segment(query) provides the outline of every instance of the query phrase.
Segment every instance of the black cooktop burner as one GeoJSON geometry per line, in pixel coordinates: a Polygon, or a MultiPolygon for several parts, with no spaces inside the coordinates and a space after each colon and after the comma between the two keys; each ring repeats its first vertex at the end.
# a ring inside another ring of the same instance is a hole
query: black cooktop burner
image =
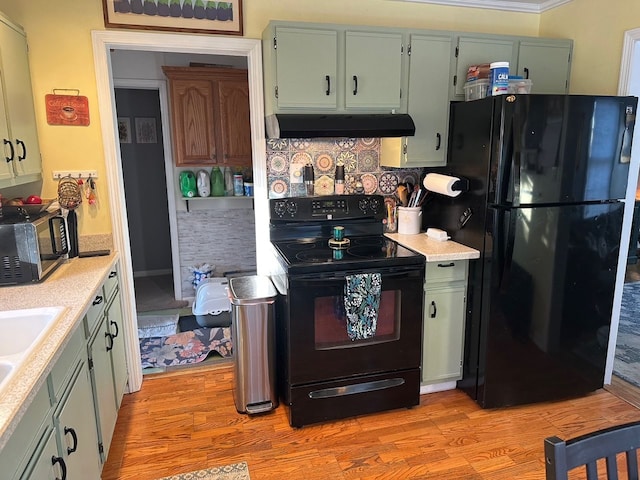
{"type": "Polygon", "coordinates": [[[276,249],[286,264],[290,272],[311,272],[341,269],[386,267],[395,265],[419,263],[423,261],[422,256],[410,250],[383,236],[374,236],[350,237],[349,247],[340,249],[330,248],[327,238],[281,241],[273,242],[276,249]]]}

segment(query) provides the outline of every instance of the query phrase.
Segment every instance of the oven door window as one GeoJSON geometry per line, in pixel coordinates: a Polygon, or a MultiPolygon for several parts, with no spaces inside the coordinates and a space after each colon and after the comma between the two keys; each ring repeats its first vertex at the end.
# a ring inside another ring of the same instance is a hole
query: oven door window
{"type": "Polygon", "coordinates": [[[380,295],[380,301],[377,313],[377,319],[373,335],[368,338],[352,340],[348,334],[346,309],[345,308],[345,298],[343,292],[334,295],[315,297],[314,315],[315,349],[351,348],[366,344],[395,341],[400,337],[401,292],[397,290],[383,290],[380,295]]]}
{"type": "Polygon", "coordinates": [[[339,378],[371,372],[378,372],[418,367],[420,363],[421,345],[424,267],[407,268],[377,269],[382,275],[381,292],[376,330],[373,336],[360,340],[352,340],[347,333],[344,302],[345,282],[345,273],[289,277],[287,327],[279,332],[287,342],[291,383],[296,384],[330,378],[339,378]]]}

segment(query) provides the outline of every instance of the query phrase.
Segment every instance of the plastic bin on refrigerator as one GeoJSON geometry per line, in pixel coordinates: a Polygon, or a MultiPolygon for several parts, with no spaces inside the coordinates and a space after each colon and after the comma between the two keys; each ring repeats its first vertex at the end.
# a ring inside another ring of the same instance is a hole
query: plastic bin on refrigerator
{"type": "Polygon", "coordinates": [[[265,276],[249,276],[230,278],[229,287],[231,303],[232,329],[232,337],[234,344],[234,400],[237,412],[252,414],[269,411],[279,406],[276,388],[275,345],[275,304],[277,292],[270,279],[265,276]]]}

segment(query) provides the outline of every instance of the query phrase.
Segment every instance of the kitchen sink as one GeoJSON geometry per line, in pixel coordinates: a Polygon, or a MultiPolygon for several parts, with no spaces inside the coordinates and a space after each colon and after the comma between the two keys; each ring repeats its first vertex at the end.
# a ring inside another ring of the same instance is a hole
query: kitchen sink
{"type": "Polygon", "coordinates": [[[65,307],[42,307],[38,308],[6,311],[0,311],[0,357],[4,357],[13,356],[28,350],[46,336],[49,330],[63,311],[65,307]]]}
{"type": "Polygon", "coordinates": [[[42,307],[38,308],[4,311],[0,311],[0,387],[2,387],[19,368],[28,356],[46,337],[66,307],[42,307]]]}
{"type": "Polygon", "coordinates": [[[0,385],[4,384],[5,379],[8,379],[10,375],[14,370],[14,366],[8,363],[0,363],[0,385]]]}

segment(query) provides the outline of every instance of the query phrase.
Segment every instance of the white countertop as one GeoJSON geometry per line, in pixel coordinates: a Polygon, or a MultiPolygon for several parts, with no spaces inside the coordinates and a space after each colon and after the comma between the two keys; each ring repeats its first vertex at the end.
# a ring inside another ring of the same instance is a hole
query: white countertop
{"type": "Polygon", "coordinates": [[[387,233],[386,236],[404,246],[425,256],[427,262],[445,261],[471,259],[478,259],[480,256],[480,252],[474,249],[450,240],[446,241],[438,241],[428,237],[425,233],[413,234],[409,234],[387,233]]]}
{"type": "Polygon", "coordinates": [[[82,326],[81,321],[102,284],[118,258],[117,254],[113,253],[107,256],[69,259],[41,283],[0,287],[0,307],[2,311],[53,306],[63,306],[65,309],[48,336],[33,355],[26,359],[19,370],[0,394],[0,450],[4,446],[50,371],[62,350],[76,329],[82,326]]]}

